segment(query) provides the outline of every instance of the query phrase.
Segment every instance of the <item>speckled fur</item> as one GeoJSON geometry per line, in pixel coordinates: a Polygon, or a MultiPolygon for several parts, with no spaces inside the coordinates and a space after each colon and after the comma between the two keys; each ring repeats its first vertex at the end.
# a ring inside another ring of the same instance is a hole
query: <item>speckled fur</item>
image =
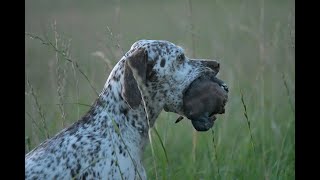
{"type": "Polygon", "coordinates": [[[219,63],[215,61],[197,60],[193,60],[183,56],[184,52],[182,48],[168,41],[148,40],[141,40],[134,43],[131,48],[120,60],[115,66],[110,74],[104,87],[98,98],[93,104],[91,108],[81,119],[51,138],[42,143],[25,156],[25,179],[32,179],[136,179],[146,179],[146,174],[142,162],[142,155],[144,147],[148,139],[148,129],[153,126],[156,119],[164,107],[166,111],[174,112],[183,115],[182,97],[185,90],[190,84],[194,80],[201,75],[209,72],[215,74],[219,72],[219,63]],[[146,79],[146,86],[147,93],[142,92],[149,114],[149,124],[147,121],[145,110],[142,100],[138,107],[131,108],[125,100],[122,94],[124,81],[125,81],[124,75],[125,62],[131,54],[142,48],[148,55],[148,71],[146,79]],[[119,128],[120,136],[117,130],[119,128]]]}

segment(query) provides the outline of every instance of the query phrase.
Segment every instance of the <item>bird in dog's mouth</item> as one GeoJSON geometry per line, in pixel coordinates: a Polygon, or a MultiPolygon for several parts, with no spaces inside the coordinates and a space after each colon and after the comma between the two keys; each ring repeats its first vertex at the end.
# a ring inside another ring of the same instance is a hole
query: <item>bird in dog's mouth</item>
{"type": "MultiPolygon", "coordinates": [[[[214,76],[207,76],[203,75],[198,78],[191,83],[184,93],[183,102],[183,106],[184,114],[187,118],[191,120],[193,127],[198,131],[207,131],[214,126],[214,121],[217,119],[216,114],[225,114],[225,106],[228,100],[228,88],[226,84],[221,80],[214,76]]],[[[184,118],[181,116],[177,119],[176,123],[182,120],[184,118]]]]}

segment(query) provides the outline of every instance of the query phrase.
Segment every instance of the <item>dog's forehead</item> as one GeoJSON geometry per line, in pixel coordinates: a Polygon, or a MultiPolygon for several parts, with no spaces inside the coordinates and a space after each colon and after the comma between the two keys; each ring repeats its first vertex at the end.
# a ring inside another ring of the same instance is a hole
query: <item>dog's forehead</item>
{"type": "Polygon", "coordinates": [[[140,48],[145,48],[150,56],[175,56],[184,52],[183,48],[180,47],[171,42],[164,40],[138,40],[140,41],[136,41],[131,47],[130,51],[133,51],[140,48]]]}

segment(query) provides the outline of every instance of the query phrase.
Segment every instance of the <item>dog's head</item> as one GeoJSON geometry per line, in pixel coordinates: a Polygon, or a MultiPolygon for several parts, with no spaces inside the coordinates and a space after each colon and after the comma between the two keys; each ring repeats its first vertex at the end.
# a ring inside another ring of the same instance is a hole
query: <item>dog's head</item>
{"type": "Polygon", "coordinates": [[[127,103],[133,108],[137,107],[142,104],[141,91],[144,98],[150,104],[156,105],[160,108],[160,112],[164,108],[165,111],[174,112],[181,115],[185,115],[183,107],[183,98],[186,91],[194,80],[204,76],[209,77],[215,77],[220,70],[220,66],[219,62],[215,60],[197,59],[192,59],[187,57],[182,48],[168,41],[156,40],[141,40],[134,43],[129,51],[125,55],[126,60],[125,65],[124,87],[122,94],[127,103]]]}

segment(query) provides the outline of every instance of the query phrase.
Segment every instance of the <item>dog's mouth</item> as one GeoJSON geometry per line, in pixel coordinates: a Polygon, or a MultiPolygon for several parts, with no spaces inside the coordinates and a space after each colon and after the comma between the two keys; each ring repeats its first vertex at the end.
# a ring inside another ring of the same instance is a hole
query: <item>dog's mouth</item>
{"type": "Polygon", "coordinates": [[[217,118],[216,115],[225,113],[225,106],[227,101],[227,97],[228,89],[224,88],[227,86],[223,82],[210,74],[204,74],[196,78],[186,89],[183,94],[183,108],[184,114],[187,118],[191,120],[193,127],[198,131],[207,131],[213,127],[214,123],[217,118]],[[214,82],[218,80],[220,82],[214,82]]]}

